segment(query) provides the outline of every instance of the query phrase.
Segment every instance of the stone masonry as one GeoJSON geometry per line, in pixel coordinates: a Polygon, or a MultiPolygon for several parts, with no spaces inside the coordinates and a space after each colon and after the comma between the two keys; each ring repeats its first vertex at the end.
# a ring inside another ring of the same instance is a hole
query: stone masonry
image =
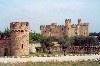
{"type": "Polygon", "coordinates": [[[77,36],[81,35],[84,36],[88,36],[88,29],[89,23],[82,23],[80,18],[79,20],[78,18],[78,24],[72,24],[71,19],[66,19],[65,21],[65,25],[57,25],[57,23],[51,23],[51,25],[42,25],[40,26],[41,34],[45,36],[51,36],[49,35],[54,36],[60,37],[61,36],[66,36],[66,35],[70,37],[71,36],[77,36]]]}
{"type": "Polygon", "coordinates": [[[0,33],[0,56],[11,56],[11,55],[15,56],[24,55],[28,55],[29,53],[29,23],[27,22],[13,22],[11,23],[10,24],[10,33],[0,33]]]}

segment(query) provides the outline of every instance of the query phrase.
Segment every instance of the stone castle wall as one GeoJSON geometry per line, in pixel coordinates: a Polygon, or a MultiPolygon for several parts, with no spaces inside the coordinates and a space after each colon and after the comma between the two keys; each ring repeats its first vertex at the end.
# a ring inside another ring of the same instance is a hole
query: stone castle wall
{"type": "Polygon", "coordinates": [[[10,37],[10,33],[0,33],[0,56],[9,55],[10,55],[11,51],[11,48],[10,50],[11,46],[10,37]]]}
{"type": "Polygon", "coordinates": [[[40,26],[41,34],[45,36],[51,36],[49,35],[54,36],[63,36],[68,35],[70,38],[70,36],[74,36],[79,35],[88,36],[88,28],[89,24],[87,23],[81,23],[81,19],[78,19],[78,24],[73,24],[71,23],[71,19],[66,19],[65,21],[65,25],[57,25],[57,23],[51,23],[51,25],[42,25],[40,26]]]}

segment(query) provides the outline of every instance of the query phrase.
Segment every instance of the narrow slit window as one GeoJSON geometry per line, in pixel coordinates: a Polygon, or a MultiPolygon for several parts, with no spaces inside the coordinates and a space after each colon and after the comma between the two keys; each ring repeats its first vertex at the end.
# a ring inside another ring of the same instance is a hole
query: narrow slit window
{"type": "Polygon", "coordinates": [[[77,34],[77,32],[74,33],[77,34]]]}
{"type": "Polygon", "coordinates": [[[23,43],[22,45],[22,50],[23,48],[23,43]]]}
{"type": "Polygon", "coordinates": [[[30,24],[26,23],[26,27],[27,26],[30,24]]]}

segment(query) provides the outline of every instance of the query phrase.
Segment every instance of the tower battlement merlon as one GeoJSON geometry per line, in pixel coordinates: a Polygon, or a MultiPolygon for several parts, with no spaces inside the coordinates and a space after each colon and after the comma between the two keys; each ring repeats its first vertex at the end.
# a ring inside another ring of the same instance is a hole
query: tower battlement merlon
{"type": "Polygon", "coordinates": [[[71,26],[72,28],[76,28],[77,26],[77,24],[72,24],[71,26]]]}
{"type": "Polygon", "coordinates": [[[82,23],[81,22],[81,19],[78,19],[78,24],[82,23]]]}
{"type": "Polygon", "coordinates": [[[65,26],[71,26],[71,19],[65,19],[65,26]]]}
{"type": "Polygon", "coordinates": [[[65,22],[70,23],[71,23],[71,19],[65,19],[65,22]]]}
{"type": "Polygon", "coordinates": [[[10,24],[10,28],[11,32],[13,30],[29,30],[29,22],[13,22],[11,23],[10,24]]]}
{"type": "Polygon", "coordinates": [[[41,30],[49,26],[50,25],[40,25],[40,30],[41,30]]]}

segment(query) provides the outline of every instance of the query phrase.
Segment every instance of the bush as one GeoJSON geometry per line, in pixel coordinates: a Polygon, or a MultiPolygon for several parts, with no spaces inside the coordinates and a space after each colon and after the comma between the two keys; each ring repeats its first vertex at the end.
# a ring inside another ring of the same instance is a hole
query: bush
{"type": "Polygon", "coordinates": [[[38,53],[43,51],[42,47],[36,47],[35,50],[36,48],[36,52],[38,52],[38,53]]]}

